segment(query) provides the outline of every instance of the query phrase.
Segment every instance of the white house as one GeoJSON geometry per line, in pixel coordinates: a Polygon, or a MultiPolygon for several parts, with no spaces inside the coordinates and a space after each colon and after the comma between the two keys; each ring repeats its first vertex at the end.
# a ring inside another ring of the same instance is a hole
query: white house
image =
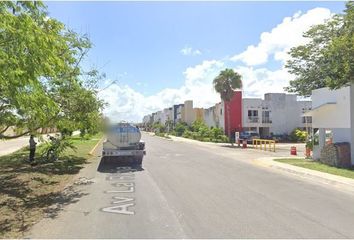
{"type": "Polygon", "coordinates": [[[204,109],[204,120],[205,124],[209,127],[215,127],[224,128],[224,110],[223,108],[224,104],[220,103],[218,103],[213,106],[207,109],[204,109]]]}
{"type": "Polygon", "coordinates": [[[311,130],[311,117],[307,116],[303,116],[303,114],[311,109],[311,101],[297,101],[297,95],[281,93],[268,93],[264,95],[264,99],[258,98],[244,98],[242,103],[243,115],[243,120],[242,124],[244,130],[256,131],[263,137],[274,135],[290,134],[295,128],[300,128],[304,130],[311,130]]]}
{"type": "Polygon", "coordinates": [[[312,117],[312,126],[314,130],[314,134],[315,142],[314,140],[313,158],[317,160],[320,156],[320,153],[322,149],[328,141],[335,143],[342,142],[348,142],[351,147],[351,161],[354,165],[354,83],[350,86],[344,87],[337,90],[331,90],[327,88],[323,88],[312,91],[312,111],[309,112],[303,115],[312,117]]]}
{"type": "Polygon", "coordinates": [[[172,120],[172,108],[165,108],[162,112],[160,122],[163,125],[165,125],[167,121],[168,121],[172,120]]]}

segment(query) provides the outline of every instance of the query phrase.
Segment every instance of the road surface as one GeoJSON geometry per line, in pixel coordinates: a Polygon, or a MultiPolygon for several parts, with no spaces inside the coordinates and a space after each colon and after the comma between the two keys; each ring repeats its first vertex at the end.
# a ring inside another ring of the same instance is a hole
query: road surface
{"type": "Polygon", "coordinates": [[[97,162],[86,167],[80,174],[90,180],[85,184],[76,186],[74,196],[70,201],[74,203],[68,204],[63,200],[64,209],[55,210],[29,232],[27,237],[42,238],[354,238],[354,196],[325,186],[313,184],[307,180],[299,179],[253,164],[250,158],[257,157],[241,150],[217,146],[211,147],[182,142],[175,142],[144,134],[147,148],[147,153],[141,169],[108,163],[104,164],[97,162]]]}
{"type": "MultiPolygon", "coordinates": [[[[24,147],[29,146],[29,136],[24,136],[26,137],[22,137],[9,140],[1,140],[0,138],[0,156],[6,155],[14,152],[24,147]]],[[[47,136],[48,134],[45,134],[41,136],[46,140],[48,139],[47,136]]],[[[77,135],[81,132],[78,131],[74,131],[73,135],[77,135]]],[[[36,138],[35,137],[35,141],[40,144],[39,140],[36,138]]],[[[50,133],[49,135],[54,135],[54,133],[50,133]]]]}

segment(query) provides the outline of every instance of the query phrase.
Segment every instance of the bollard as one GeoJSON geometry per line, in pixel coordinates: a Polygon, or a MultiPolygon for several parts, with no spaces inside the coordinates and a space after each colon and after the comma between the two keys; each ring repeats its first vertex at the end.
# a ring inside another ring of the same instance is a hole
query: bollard
{"type": "Polygon", "coordinates": [[[297,151],[295,146],[291,146],[290,153],[292,155],[297,155],[297,151]]]}
{"type": "Polygon", "coordinates": [[[242,148],[247,148],[247,140],[243,140],[243,143],[242,148]]]}
{"type": "Polygon", "coordinates": [[[306,148],[306,150],[305,154],[306,158],[310,158],[311,156],[311,149],[310,148],[306,148]]]}

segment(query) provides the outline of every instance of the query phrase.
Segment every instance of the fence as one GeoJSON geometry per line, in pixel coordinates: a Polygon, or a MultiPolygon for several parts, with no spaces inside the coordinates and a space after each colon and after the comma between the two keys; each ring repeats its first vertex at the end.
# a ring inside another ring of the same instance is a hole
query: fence
{"type": "Polygon", "coordinates": [[[258,139],[254,139],[252,140],[253,148],[268,151],[266,150],[275,152],[275,140],[258,139]],[[268,150],[267,148],[268,145],[268,150]]]}

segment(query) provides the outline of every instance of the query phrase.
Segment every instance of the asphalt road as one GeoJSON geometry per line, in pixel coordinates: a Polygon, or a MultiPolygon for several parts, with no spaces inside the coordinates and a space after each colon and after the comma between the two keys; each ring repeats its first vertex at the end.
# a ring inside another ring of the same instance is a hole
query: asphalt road
{"type": "Polygon", "coordinates": [[[147,155],[144,160],[142,169],[110,163],[104,164],[97,162],[86,167],[80,174],[91,181],[75,187],[72,195],[62,199],[62,205],[48,214],[48,218],[35,225],[27,237],[42,238],[354,238],[354,196],[327,186],[318,185],[302,179],[297,179],[254,164],[250,161],[256,155],[225,147],[210,147],[182,142],[175,142],[143,134],[147,149],[147,155]]]}
{"type": "MultiPolygon", "coordinates": [[[[29,136],[27,137],[23,137],[15,139],[9,140],[0,140],[0,156],[6,155],[16,151],[24,147],[29,145],[29,136]]],[[[37,138],[36,141],[37,143],[37,138]]]]}
{"type": "MultiPolygon", "coordinates": [[[[29,146],[29,136],[24,136],[26,137],[22,137],[9,140],[1,140],[0,138],[0,156],[6,155],[14,152],[24,147],[29,146]]],[[[48,139],[47,135],[49,134],[43,134],[42,136],[44,140],[47,140],[48,139]]],[[[74,131],[73,135],[77,135],[81,132],[78,131],[74,131]]],[[[42,144],[41,143],[38,139],[39,138],[35,138],[35,140],[38,144],[42,144]]],[[[55,135],[55,133],[52,133],[48,135],[55,135]]]]}

